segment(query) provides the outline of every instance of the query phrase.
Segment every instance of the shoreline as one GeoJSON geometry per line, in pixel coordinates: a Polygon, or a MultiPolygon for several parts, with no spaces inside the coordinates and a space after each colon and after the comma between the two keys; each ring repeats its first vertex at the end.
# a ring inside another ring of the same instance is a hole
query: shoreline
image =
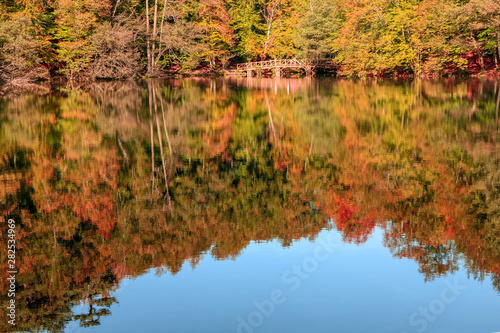
{"type": "MultiPolygon", "coordinates": [[[[196,78],[214,79],[229,78],[246,78],[246,75],[230,75],[219,72],[213,73],[203,73],[199,71],[190,71],[192,72],[179,73],[165,72],[155,76],[138,76],[126,79],[102,79],[71,81],[62,76],[58,76],[48,80],[30,81],[19,79],[12,80],[11,82],[0,84],[0,97],[30,93],[45,95],[63,89],[78,90],[95,83],[110,82],[128,82],[132,81],[138,83],[149,80],[195,79],[196,78]]],[[[378,75],[358,76],[346,76],[335,74],[331,74],[321,73],[317,75],[308,76],[299,74],[276,77],[272,75],[262,75],[252,76],[252,79],[312,79],[329,79],[346,80],[363,81],[368,80],[397,81],[402,80],[406,81],[423,80],[466,80],[470,79],[495,80],[500,80],[500,72],[495,69],[482,73],[478,73],[459,75],[427,76],[419,76],[404,74],[400,74],[389,76],[378,75]]]]}

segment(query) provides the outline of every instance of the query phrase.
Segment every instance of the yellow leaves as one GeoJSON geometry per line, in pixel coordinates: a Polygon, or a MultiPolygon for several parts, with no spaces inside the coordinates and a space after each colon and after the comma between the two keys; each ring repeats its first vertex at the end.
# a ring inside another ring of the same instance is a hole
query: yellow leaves
{"type": "Polygon", "coordinates": [[[411,73],[417,76],[442,72],[445,62],[455,61],[450,56],[453,52],[447,39],[451,33],[446,19],[446,11],[440,7],[445,7],[449,4],[437,4],[433,1],[361,1],[350,3],[344,9],[345,21],[340,30],[336,33],[333,48],[337,53],[336,58],[343,64],[341,74],[363,76],[411,73]]]}

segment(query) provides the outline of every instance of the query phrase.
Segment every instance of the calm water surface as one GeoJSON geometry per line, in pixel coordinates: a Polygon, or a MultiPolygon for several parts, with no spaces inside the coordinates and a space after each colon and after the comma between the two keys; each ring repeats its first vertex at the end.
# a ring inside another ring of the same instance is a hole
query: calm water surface
{"type": "Polygon", "coordinates": [[[0,99],[0,276],[0,331],[27,332],[184,332],[188,333],[319,332],[500,332],[500,146],[499,129],[500,83],[495,81],[348,81],[324,79],[242,79],[193,79],[143,82],[108,82],[42,96],[28,94],[0,99]],[[8,238],[7,218],[16,222],[16,326],[8,325],[8,238]]]}

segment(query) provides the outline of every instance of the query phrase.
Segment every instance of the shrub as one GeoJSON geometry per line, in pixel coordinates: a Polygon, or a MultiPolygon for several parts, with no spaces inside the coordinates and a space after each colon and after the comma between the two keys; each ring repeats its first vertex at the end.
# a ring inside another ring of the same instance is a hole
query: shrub
{"type": "Polygon", "coordinates": [[[46,79],[50,76],[48,70],[42,66],[42,59],[40,55],[44,47],[43,42],[37,39],[32,26],[30,19],[22,15],[13,15],[10,20],[0,21],[0,82],[4,83],[27,82],[32,82],[41,79],[46,79]]]}
{"type": "Polygon", "coordinates": [[[88,75],[92,78],[123,79],[135,76],[139,70],[138,59],[139,61],[139,53],[135,45],[135,33],[126,27],[121,25],[112,25],[107,21],[97,28],[95,33],[90,38],[90,43],[93,54],[93,59],[88,68],[88,75]]]}

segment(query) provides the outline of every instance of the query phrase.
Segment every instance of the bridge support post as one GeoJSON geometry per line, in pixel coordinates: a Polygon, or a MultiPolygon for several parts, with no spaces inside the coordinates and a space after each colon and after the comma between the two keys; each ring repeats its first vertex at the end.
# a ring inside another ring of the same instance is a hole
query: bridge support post
{"type": "Polygon", "coordinates": [[[258,77],[262,77],[263,71],[263,70],[260,66],[256,66],[256,76],[258,77]]]}
{"type": "Polygon", "coordinates": [[[282,77],[281,76],[281,68],[279,67],[275,67],[274,69],[275,73],[275,77],[278,78],[282,77]]]}
{"type": "Polygon", "coordinates": [[[305,68],[306,74],[306,76],[313,76],[314,74],[314,67],[310,66],[306,66],[305,68]]]}
{"type": "Polygon", "coordinates": [[[249,77],[252,77],[252,70],[251,69],[247,69],[247,75],[245,76],[249,77]]]}

